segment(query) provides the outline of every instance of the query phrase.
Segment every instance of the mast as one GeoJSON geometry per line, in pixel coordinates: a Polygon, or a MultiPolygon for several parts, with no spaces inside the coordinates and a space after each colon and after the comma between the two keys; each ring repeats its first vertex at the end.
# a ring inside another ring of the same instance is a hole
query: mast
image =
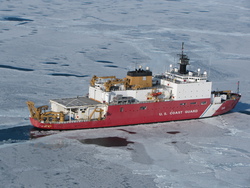
{"type": "Polygon", "coordinates": [[[240,91],[239,92],[240,88],[239,90],[240,81],[238,81],[237,86],[237,92],[239,95],[240,91]]]}
{"type": "Polygon", "coordinates": [[[180,58],[179,59],[180,61],[179,62],[180,66],[179,71],[180,74],[187,74],[186,66],[189,65],[189,60],[188,56],[184,54],[184,42],[182,42],[182,53],[180,54],[178,54],[180,58]]]}

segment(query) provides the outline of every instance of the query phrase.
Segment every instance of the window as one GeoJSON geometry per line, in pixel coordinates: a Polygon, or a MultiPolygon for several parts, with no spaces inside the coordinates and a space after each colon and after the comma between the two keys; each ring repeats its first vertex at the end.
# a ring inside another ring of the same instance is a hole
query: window
{"type": "Polygon", "coordinates": [[[196,104],[196,102],[192,102],[189,104],[196,104]]]}
{"type": "Polygon", "coordinates": [[[180,105],[186,105],[186,103],[180,103],[180,105]]]}
{"type": "Polygon", "coordinates": [[[200,103],[202,104],[200,105],[204,105],[208,102],[204,101],[200,103]]]}
{"type": "Polygon", "coordinates": [[[122,106],[120,109],[120,112],[123,112],[124,108],[122,106]]]}
{"type": "Polygon", "coordinates": [[[145,106],[142,106],[141,105],[140,110],[144,110],[148,107],[145,106]]]}

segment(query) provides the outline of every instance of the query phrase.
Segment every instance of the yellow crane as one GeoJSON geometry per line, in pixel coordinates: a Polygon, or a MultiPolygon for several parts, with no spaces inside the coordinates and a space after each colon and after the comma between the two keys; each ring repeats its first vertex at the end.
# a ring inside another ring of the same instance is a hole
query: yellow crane
{"type": "Polygon", "coordinates": [[[63,112],[56,112],[48,111],[50,112],[45,112],[45,110],[48,110],[48,106],[47,105],[36,108],[34,104],[35,103],[31,101],[27,101],[26,103],[30,112],[30,115],[31,117],[40,121],[58,121],[63,122],[64,120],[64,116],[63,112]]]}
{"type": "Polygon", "coordinates": [[[130,86],[129,83],[129,79],[125,78],[123,79],[121,79],[109,80],[104,83],[105,89],[108,93],[111,89],[111,87],[116,85],[117,84],[123,84],[126,89],[130,86]]]}
{"type": "Polygon", "coordinates": [[[100,108],[99,108],[96,106],[89,116],[88,118],[90,121],[95,112],[99,112],[99,115],[98,120],[101,120],[102,114],[104,110],[100,108]]]}
{"type": "Polygon", "coordinates": [[[27,101],[26,103],[30,112],[30,116],[35,119],[40,120],[40,119],[42,112],[43,111],[48,110],[48,106],[47,105],[36,108],[34,105],[34,102],[30,101],[27,101]]]}
{"type": "Polygon", "coordinates": [[[130,87],[129,83],[130,83],[129,79],[128,78],[120,79],[116,78],[116,76],[110,76],[98,77],[95,75],[94,75],[91,80],[90,82],[91,86],[95,86],[96,81],[99,79],[110,79],[105,82],[104,83],[105,90],[108,92],[110,91],[111,87],[116,85],[117,84],[122,84],[124,85],[126,89],[130,87]]]}
{"type": "Polygon", "coordinates": [[[94,75],[91,80],[90,82],[91,86],[95,86],[96,81],[99,79],[116,79],[116,76],[109,76],[99,77],[95,75],[94,75]]]}

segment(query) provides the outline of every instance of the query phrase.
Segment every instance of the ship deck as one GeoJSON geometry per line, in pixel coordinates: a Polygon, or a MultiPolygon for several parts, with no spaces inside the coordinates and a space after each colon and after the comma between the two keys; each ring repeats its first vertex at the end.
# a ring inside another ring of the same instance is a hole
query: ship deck
{"type": "Polygon", "coordinates": [[[77,97],[73,98],[69,98],[59,99],[54,99],[50,101],[55,102],[66,108],[77,108],[82,106],[93,105],[101,104],[101,103],[86,97],[77,97]]]}

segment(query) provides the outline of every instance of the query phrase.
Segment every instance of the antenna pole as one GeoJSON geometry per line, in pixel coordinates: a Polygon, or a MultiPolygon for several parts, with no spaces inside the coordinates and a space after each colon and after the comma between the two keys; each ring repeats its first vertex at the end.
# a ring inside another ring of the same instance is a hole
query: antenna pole
{"type": "Polygon", "coordinates": [[[183,59],[184,51],[184,42],[182,42],[182,57],[183,59]]]}
{"type": "Polygon", "coordinates": [[[239,95],[239,89],[240,81],[238,81],[237,86],[237,92],[239,95]]]}

